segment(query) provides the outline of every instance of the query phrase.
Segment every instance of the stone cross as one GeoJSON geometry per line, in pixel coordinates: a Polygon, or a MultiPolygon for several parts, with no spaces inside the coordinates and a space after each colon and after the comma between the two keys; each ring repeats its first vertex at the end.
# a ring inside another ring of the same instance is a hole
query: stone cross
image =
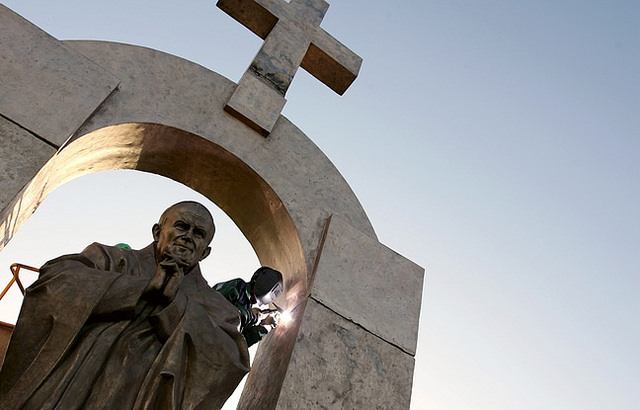
{"type": "Polygon", "coordinates": [[[362,59],[322,29],[319,26],[329,6],[325,0],[218,0],[217,6],[266,41],[249,67],[240,80],[233,94],[224,109],[241,120],[264,136],[270,133],[286,101],[284,97],[298,67],[302,67],[337,93],[342,95],[358,75],[362,59]]]}

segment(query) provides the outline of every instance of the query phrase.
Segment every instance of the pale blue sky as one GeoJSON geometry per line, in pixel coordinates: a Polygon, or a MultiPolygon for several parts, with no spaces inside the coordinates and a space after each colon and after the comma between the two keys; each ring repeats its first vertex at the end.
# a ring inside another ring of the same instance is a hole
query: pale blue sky
{"type": "MultiPolygon", "coordinates": [[[[365,59],[358,79],[341,98],[300,69],[288,93],[284,114],[322,149],[347,180],[367,211],[381,242],[427,269],[411,409],[635,409],[640,401],[640,217],[640,2],[618,0],[598,1],[416,0],[411,1],[333,0],[321,26],[365,59]]],[[[147,46],[192,60],[237,82],[261,45],[261,40],[217,8],[214,0],[41,1],[19,0],[2,2],[57,38],[110,40],[147,46]]],[[[162,179],[107,174],[84,178],[58,190],[0,256],[0,272],[13,261],[38,264],[61,253],[77,252],[90,241],[128,241],[143,247],[150,239],[150,227],[163,207],[189,194],[176,185],[171,195],[153,197],[152,187],[167,186],[162,179]],[[129,227],[104,226],[96,215],[103,206],[113,213],[131,215],[129,227]],[[119,197],[113,204],[83,196],[95,184],[119,197]],[[55,217],[69,214],[77,225],[53,225],[55,217]],[[154,203],[142,212],[135,210],[146,197],[154,203]],[[72,206],[69,197],[88,201],[81,207],[72,206]]],[[[210,267],[215,276],[246,274],[257,262],[249,256],[236,257],[237,234],[230,225],[217,240],[235,245],[210,267]]]]}

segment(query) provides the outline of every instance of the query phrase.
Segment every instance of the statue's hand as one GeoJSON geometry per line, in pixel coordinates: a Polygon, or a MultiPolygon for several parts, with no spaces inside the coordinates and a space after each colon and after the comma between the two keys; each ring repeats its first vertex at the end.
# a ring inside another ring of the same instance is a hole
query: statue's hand
{"type": "Polygon", "coordinates": [[[166,302],[169,303],[175,298],[179,287],[184,277],[183,269],[176,259],[169,254],[168,253],[158,266],[157,271],[162,270],[165,276],[164,287],[162,291],[162,295],[166,302]]]}
{"type": "Polygon", "coordinates": [[[168,304],[174,299],[180,284],[184,276],[181,266],[169,255],[165,255],[164,259],[158,264],[154,273],[143,293],[143,295],[153,300],[156,296],[161,296],[164,302],[168,304]]]}
{"type": "Polygon", "coordinates": [[[144,291],[142,294],[148,296],[156,294],[160,292],[166,279],[166,273],[164,269],[159,265],[157,267],[155,272],[144,291]]]}

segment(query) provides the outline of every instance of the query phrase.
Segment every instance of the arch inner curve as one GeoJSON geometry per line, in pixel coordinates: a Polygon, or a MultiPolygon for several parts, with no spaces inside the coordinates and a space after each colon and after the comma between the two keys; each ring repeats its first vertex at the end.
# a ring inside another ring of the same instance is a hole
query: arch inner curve
{"type": "MultiPolygon", "coordinates": [[[[4,225],[5,243],[13,236],[49,193],[70,180],[99,171],[125,169],[142,171],[164,176],[183,184],[206,196],[230,217],[249,241],[262,265],[277,266],[283,273],[286,291],[281,303],[290,309],[304,306],[307,289],[307,265],[297,228],[279,196],[265,180],[235,155],[206,138],[170,126],[148,123],[125,123],[100,128],[76,139],[53,156],[16,198],[0,225],[4,225]]],[[[277,331],[260,345],[252,367],[259,375],[270,374],[269,391],[264,391],[265,381],[252,370],[243,393],[251,396],[259,393],[267,402],[276,400],[300,322],[296,320],[292,326],[277,331]]]]}

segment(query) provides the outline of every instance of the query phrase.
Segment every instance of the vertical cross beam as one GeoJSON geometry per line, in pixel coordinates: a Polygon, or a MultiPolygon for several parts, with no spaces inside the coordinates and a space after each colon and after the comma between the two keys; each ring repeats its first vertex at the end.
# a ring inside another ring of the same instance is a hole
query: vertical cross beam
{"type": "Polygon", "coordinates": [[[217,6],[266,41],[247,70],[241,78],[233,94],[224,109],[244,122],[264,136],[270,133],[286,101],[284,97],[297,70],[300,66],[340,95],[344,93],[358,75],[362,59],[322,29],[319,26],[329,6],[325,0],[248,0],[218,0],[217,6]]]}

